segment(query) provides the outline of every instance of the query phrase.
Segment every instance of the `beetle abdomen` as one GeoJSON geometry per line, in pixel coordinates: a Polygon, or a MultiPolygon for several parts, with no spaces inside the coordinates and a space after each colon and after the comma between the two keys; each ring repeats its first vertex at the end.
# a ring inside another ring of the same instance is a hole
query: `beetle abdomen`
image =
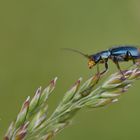
{"type": "Polygon", "coordinates": [[[124,54],[124,56],[127,52],[131,53],[132,56],[138,56],[140,54],[138,50],[138,48],[129,46],[121,46],[123,47],[119,47],[110,49],[112,55],[117,55],[115,56],[122,55],[124,54]]]}

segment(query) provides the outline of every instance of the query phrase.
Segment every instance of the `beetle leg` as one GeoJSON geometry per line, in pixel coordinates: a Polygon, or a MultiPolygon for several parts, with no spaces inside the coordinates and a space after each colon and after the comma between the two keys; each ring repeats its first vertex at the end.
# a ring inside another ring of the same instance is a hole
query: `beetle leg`
{"type": "Polygon", "coordinates": [[[97,76],[98,74],[100,78],[100,72],[99,65],[99,61],[102,60],[101,55],[97,64],[97,76]]]}
{"type": "Polygon", "coordinates": [[[131,57],[133,64],[136,64],[135,60],[132,55],[128,50],[126,56],[128,61],[131,57]]]}
{"type": "Polygon", "coordinates": [[[122,71],[118,62],[117,58],[115,57],[114,56],[113,61],[116,65],[118,69],[122,75],[125,80],[125,76],[122,71]]]}
{"type": "Polygon", "coordinates": [[[97,74],[102,75],[108,70],[108,62],[107,64],[108,59],[104,59],[104,61],[102,58],[102,60],[105,65],[105,70],[104,70],[101,72],[100,73],[99,66],[99,62],[97,65],[97,74]]]}
{"type": "Polygon", "coordinates": [[[107,73],[108,68],[108,64],[106,59],[105,64],[105,70],[100,73],[102,76],[106,71],[107,73]]]}
{"type": "Polygon", "coordinates": [[[98,65],[97,63],[97,75],[100,75],[99,63],[98,65]]]}
{"type": "Polygon", "coordinates": [[[97,74],[96,74],[98,78],[97,83],[99,80],[101,75],[99,67],[99,64],[97,64],[97,74]]]}

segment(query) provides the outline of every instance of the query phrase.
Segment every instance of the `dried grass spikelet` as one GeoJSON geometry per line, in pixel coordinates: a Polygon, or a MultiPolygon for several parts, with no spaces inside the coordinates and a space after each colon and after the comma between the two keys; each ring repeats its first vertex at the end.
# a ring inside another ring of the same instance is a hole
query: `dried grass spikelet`
{"type": "Polygon", "coordinates": [[[81,78],[67,91],[60,103],[56,108],[50,117],[49,118],[47,114],[48,112],[48,104],[47,102],[51,92],[55,89],[56,82],[57,78],[54,78],[50,83],[47,88],[45,88],[42,92],[41,88],[37,89],[37,90],[33,98],[28,97],[26,101],[24,102],[16,120],[10,125],[4,138],[4,140],[49,140],[54,137],[57,133],[63,130],[66,126],[70,125],[71,120],[74,115],[81,109],[85,107],[95,108],[105,106],[112,103],[116,102],[121,95],[129,89],[136,80],[140,78],[140,70],[138,66],[134,66],[128,70],[124,71],[123,72],[125,78],[126,79],[122,78],[122,74],[118,73],[113,74],[106,80],[102,83],[103,84],[99,83],[99,76],[98,74],[90,78],[81,85],[81,78]],[[95,87],[96,84],[96,89],[95,87]]]}

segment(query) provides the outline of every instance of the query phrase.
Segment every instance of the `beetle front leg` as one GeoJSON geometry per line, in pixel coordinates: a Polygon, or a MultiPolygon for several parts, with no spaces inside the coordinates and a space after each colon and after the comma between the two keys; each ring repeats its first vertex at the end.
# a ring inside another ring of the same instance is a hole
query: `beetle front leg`
{"type": "Polygon", "coordinates": [[[104,70],[101,72],[100,73],[99,66],[99,62],[97,65],[97,74],[102,75],[107,72],[108,68],[108,62],[107,64],[108,59],[102,60],[105,62],[103,62],[105,65],[105,70],[104,70]]]}
{"type": "Polygon", "coordinates": [[[105,62],[105,70],[100,73],[102,75],[107,72],[108,68],[108,64],[106,60],[105,62]]]}

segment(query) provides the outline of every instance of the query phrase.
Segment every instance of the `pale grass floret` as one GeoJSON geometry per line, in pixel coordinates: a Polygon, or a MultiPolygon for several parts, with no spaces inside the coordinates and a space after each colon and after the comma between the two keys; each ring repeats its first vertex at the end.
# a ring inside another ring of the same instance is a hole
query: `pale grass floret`
{"type": "Polygon", "coordinates": [[[52,114],[52,115],[48,117],[48,102],[47,102],[50,94],[55,88],[57,78],[54,78],[50,83],[47,88],[45,88],[42,92],[41,88],[42,87],[38,88],[33,98],[28,97],[25,102],[24,102],[20,111],[15,121],[11,123],[4,138],[4,140],[49,140],[52,138],[59,132],[71,124],[71,120],[76,113],[84,107],[93,108],[101,107],[117,102],[119,97],[131,87],[135,80],[139,79],[140,77],[140,70],[138,66],[134,66],[128,70],[122,72],[124,73],[125,79],[124,78],[121,73],[116,73],[110,76],[105,82],[101,83],[100,82],[100,78],[103,78],[98,75],[98,74],[92,77],[85,82],[81,85],[80,85],[82,80],[81,78],[65,93],[63,98],[52,114]],[[96,84],[96,89],[95,87],[96,84]]]}

